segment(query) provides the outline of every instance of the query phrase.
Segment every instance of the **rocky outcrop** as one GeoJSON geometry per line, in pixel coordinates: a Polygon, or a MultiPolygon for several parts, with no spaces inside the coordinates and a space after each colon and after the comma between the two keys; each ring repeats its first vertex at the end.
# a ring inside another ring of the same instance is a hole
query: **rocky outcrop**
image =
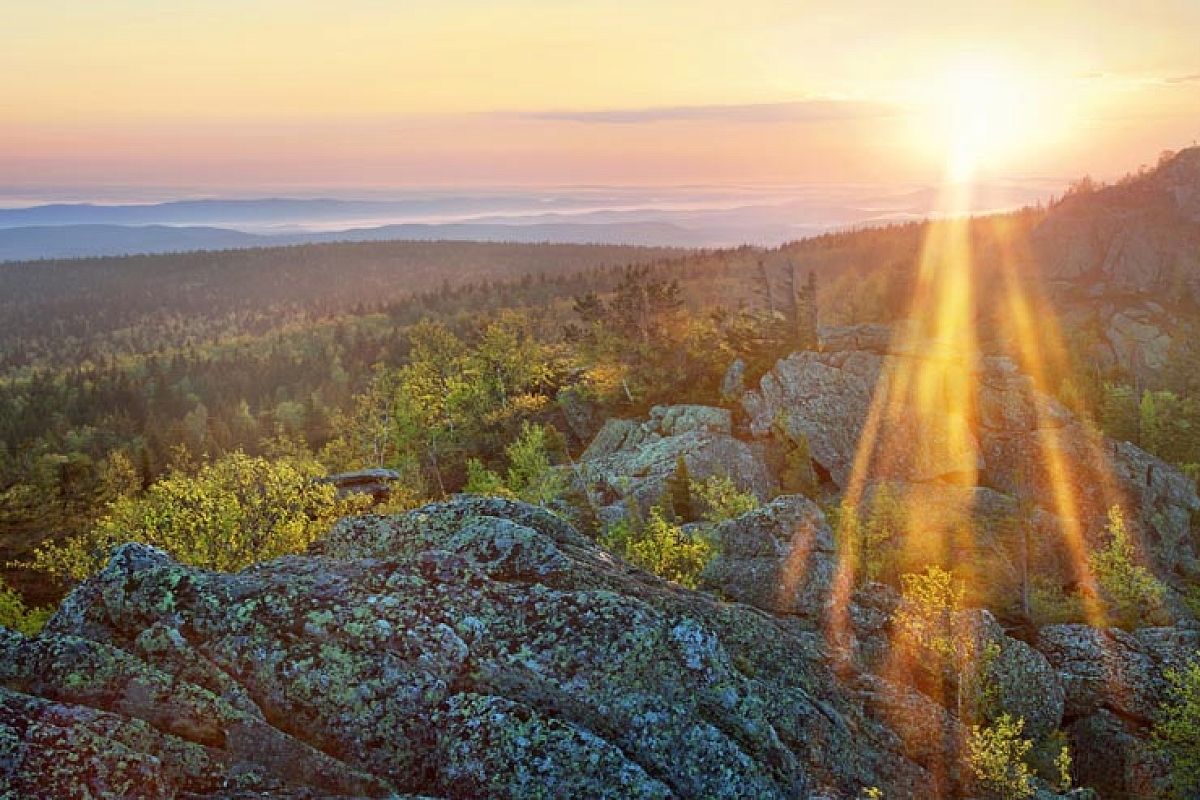
{"type": "Polygon", "coordinates": [[[106,569],[71,592],[42,634],[32,640],[5,631],[0,643],[0,791],[23,797],[285,797],[340,796],[712,798],[853,798],[862,786],[882,786],[890,796],[914,796],[931,784],[932,751],[906,753],[898,734],[862,703],[894,691],[876,680],[871,691],[846,686],[830,672],[812,626],[681,589],[616,560],[548,511],[503,500],[465,497],[395,517],[345,519],[307,555],[281,558],[231,575],[184,567],[154,548],[127,544],[116,551],[106,569]]]}
{"type": "MultiPolygon", "coordinates": [[[[984,487],[1042,507],[1044,522],[1068,512],[1098,544],[1109,505],[1121,504],[1136,523],[1162,573],[1200,574],[1190,535],[1190,518],[1200,507],[1194,483],[1172,466],[1130,444],[1104,439],[1074,418],[1059,402],[1037,391],[1011,360],[1002,357],[958,358],[942,351],[928,352],[919,343],[889,344],[881,351],[835,349],[881,340],[874,326],[860,336],[843,330],[823,352],[799,352],[779,361],[741,401],[755,436],[770,437],[774,426],[782,424],[790,437],[806,436],[813,459],[841,489],[848,485],[857,460],[866,483],[881,481],[937,487],[933,494],[984,487]],[[956,422],[943,414],[932,416],[907,394],[890,400],[884,434],[863,440],[876,391],[885,381],[890,388],[905,377],[923,373],[932,359],[951,359],[950,365],[938,364],[933,371],[958,370],[974,393],[970,416],[956,422]],[[1071,504],[1064,508],[1054,503],[1057,496],[1069,496],[1071,504]]],[[[1069,566],[1060,560],[1055,565],[1060,574],[1069,566]]]]}
{"type": "Polygon", "coordinates": [[[1168,795],[1169,768],[1148,744],[1148,730],[1166,696],[1165,670],[1181,667],[1200,656],[1200,632],[1171,627],[1145,628],[1131,633],[1117,629],[1099,629],[1080,624],[1050,625],[1040,630],[1035,646],[1049,660],[1064,687],[1066,731],[1071,742],[1077,780],[1097,790],[1102,798],[1156,798],[1168,795]]]}
{"type": "Polygon", "coordinates": [[[1152,171],[1127,182],[1091,192],[1082,192],[1066,198],[1051,210],[1035,232],[1034,239],[1043,273],[1051,280],[1087,281],[1102,290],[1142,293],[1158,292],[1170,297],[1182,290],[1200,299],[1200,148],[1190,148],[1175,155],[1152,171]]]}
{"type": "Polygon", "coordinates": [[[390,496],[392,484],[401,479],[400,473],[394,470],[382,468],[371,468],[347,472],[332,474],[322,479],[336,488],[340,496],[351,494],[366,494],[376,501],[386,500],[390,496]]]}
{"type": "Polygon", "coordinates": [[[731,477],[741,490],[751,492],[764,501],[776,494],[777,482],[767,464],[765,446],[761,443],[747,443],[733,436],[731,415],[728,410],[700,405],[655,406],[645,422],[614,419],[607,422],[580,458],[576,477],[586,484],[589,494],[602,508],[601,515],[610,520],[623,515],[625,499],[633,499],[644,512],[659,499],[681,456],[686,460],[689,474],[700,481],[714,474],[731,477]]]}
{"type": "Polygon", "coordinates": [[[813,502],[801,496],[783,496],[754,511],[719,525],[713,535],[717,554],[702,574],[701,585],[721,595],[774,613],[799,614],[819,621],[830,598],[837,567],[833,535],[823,515],[813,502]]]}
{"type": "Polygon", "coordinates": [[[1048,659],[1058,673],[1066,692],[1066,711],[1068,718],[1086,717],[1102,707],[1143,726],[1150,723],[1165,695],[1166,685],[1164,669],[1181,667],[1200,652],[1200,632],[1175,628],[1147,628],[1131,633],[1116,628],[1101,629],[1079,624],[1046,625],[1039,631],[1036,646],[1048,659]]]}

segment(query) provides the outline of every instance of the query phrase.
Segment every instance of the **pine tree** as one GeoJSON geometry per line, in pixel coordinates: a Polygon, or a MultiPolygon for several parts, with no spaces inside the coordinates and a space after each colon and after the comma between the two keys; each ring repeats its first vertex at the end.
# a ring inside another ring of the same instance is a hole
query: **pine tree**
{"type": "Polygon", "coordinates": [[[692,493],[692,482],[684,455],[678,455],[675,471],[667,481],[667,495],[670,507],[676,519],[685,523],[695,521],[696,517],[692,493]]]}

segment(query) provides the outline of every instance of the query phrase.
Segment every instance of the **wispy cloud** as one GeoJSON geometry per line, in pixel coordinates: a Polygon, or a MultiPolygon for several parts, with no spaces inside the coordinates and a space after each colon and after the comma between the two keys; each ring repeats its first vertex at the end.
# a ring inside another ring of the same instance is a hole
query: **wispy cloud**
{"type": "Polygon", "coordinates": [[[577,111],[559,110],[517,112],[515,116],[525,119],[612,124],[633,124],[678,121],[718,121],[748,123],[800,123],[873,118],[898,114],[897,108],[884,104],[821,98],[775,103],[674,106],[662,106],[639,108],[577,111]]]}
{"type": "Polygon", "coordinates": [[[1098,80],[1129,85],[1155,86],[1200,83],[1200,72],[1186,74],[1168,75],[1140,72],[1130,72],[1126,73],[1093,71],[1093,72],[1080,73],[1075,76],[1082,80],[1098,80]]]}

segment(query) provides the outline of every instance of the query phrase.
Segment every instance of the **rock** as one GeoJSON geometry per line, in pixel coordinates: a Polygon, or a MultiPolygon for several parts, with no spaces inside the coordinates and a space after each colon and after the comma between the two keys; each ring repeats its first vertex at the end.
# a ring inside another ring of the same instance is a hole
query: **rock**
{"type": "Polygon", "coordinates": [[[868,520],[874,509],[896,509],[902,519],[891,529],[892,537],[881,546],[895,548],[883,560],[891,573],[885,577],[895,582],[906,565],[922,560],[949,565],[968,564],[986,580],[973,581],[967,588],[971,604],[1009,611],[1020,594],[1023,560],[1028,546],[1028,559],[1038,574],[1065,586],[1076,578],[1071,555],[1058,518],[1039,509],[1024,509],[1016,498],[986,487],[931,483],[921,484],[896,481],[877,481],[865,487],[858,508],[859,520],[868,520]],[[1017,523],[1018,519],[1030,530],[1027,542],[1021,533],[1026,529],[1017,523]],[[970,529],[971,536],[959,535],[963,529],[970,529]],[[910,533],[917,541],[904,543],[910,533]]]}
{"type": "Polygon", "coordinates": [[[623,515],[625,499],[633,499],[644,513],[659,500],[682,455],[694,480],[701,480],[714,475],[729,476],[741,490],[751,492],[763,502],[775,495],[777,482],[768,466],[765,445],[746,443],[732,436],[731,413],[727,410],[704,405],[656,406],[647,421],[609,420],[580,458],[578,472],[571,475],[586,482],[590,496],[598,498],[602,506],[601,515],[609,519],[623,515]]]}
{"type": "Polygon", "coordinates": [[[1041,273],[1052,281],[1060,281],[1074,288],[1085,282],[1108,294],[1140,294],[1174,298],[1190,294],[1193,299],[1200,298],[1200,180],[1200,147],[1183,150],[1154,170],[1131,181],[1067,198],[1050,211],[1034,232],[1034,243],[1041,273]]]}
{"type": "Polygon", "coordinates": [[[1150,749],[1137,726],[1106,709],[1101,709],[1078,720],[1067,729],[1073,760],[1072,771],[1075,781],[1094,790],[1100,798],[1122,800],[1155,800],[1172,796],[1168,765],[1150,749]]]}
{"type": "Polygon", "coordinates": [[[1024,734],[1036,740],[1057,729],[1062,721],[1065,705],[1065,692],[1059,677],[1045,656],[1023,641],[1007,636],[989,612],[980,610],[979,615],[981,621],[978,629],[983,633],[982,639],[998,648],[995,660],[989,665],[999,707],[1011,715],[1025,720],[1024,734]]]}
{"type": "MultiPolygon", "coordinates": [[[[609,456],[619,451],[626,446],[626,441],[640,432],[640,427],[635,421],[610,418],[604,424],[581,456],[581,461],[588,461],[609,456]]],[[[636,440],[631,444],[636,446],[636,440]]]]}
{"type": "MultiPolygon", "coordinates": [[[[805,351],[796,353],[781,361],[761,379],[759,391],[746,392],[741,402],[751,421],[751,431],[757,436],[767,436],[777,421],[794,441],[802,435],[808,439],[813,460],[829,473],[839,488],[847,486],[865,427],[877,379],[898,367],[900,357],[856,351],[825,354],[805,351]]],[[[920,415],[914,412],[890,419],[889,438],[914,445],[888,453],[871,477],[918,482],[953,476],[978,468],[978,445],[969,437],[963,440],[947,435],[947,425],[921,425],[920,415]]]]}
{"type": "Polygon", "coordinates": [[[389,469],[373,468],[347,472],[332,474],[323,478],[323,482],[330,483],[337,488],[339,495],[343,495],[355,493],[368,495],[377,501],[387,500],[391,493],[391,485],[402,478],[399,472],[389,469]]]}
{"type": "Polygon", "coordinates": [[[1171,345],[1171,336],[1154,323],[1148,311],[1140,309],[1127,309],[1113,315],[1109,320],[1105,335],[1114,352],[1118,364],[1130,373],[1142,375],[1160,370],[1166,365],[1171,345]]]}
{"type": "Polygon", "coordinates": [[[662,436],[668,437],[681,435],[694,431],[730,435],[732,426],[730,412],[724,409],[700,405],[674,405],[672,406],[655,406],[650,413],[650,422],[662,436]]]}
{"type": "Polygon", "coordinates": [[[1057,672],[1065,690],[1066,714],[1069,718],[1083,718],[1103,708],[1144,725],[1152,721],[1165,688],[1161,667],[1148,655],[1137,637],[1118,629],[1099,629],[1080,624],[1045,625],[1040,631],[1035,646],[1046,657],[1057,672]]]}
{"type": "Polygon", "coordinates": [[[573,384],[559,391],[556,399],[566,424],[578,442],[587,442],[593,438],[602,424],[602,411],[597,402],[578,386],[573,384]]]}
{"type": "Polygon", "coordinates": [[[720,388],[721,398],[729,403],[738,400],[745,391],[745,379],[746,365],[743,359],[737,358],[730,365],[723,376],[720,388]]]}
{"type": "MultiPolygon", "coordinates": [[[[0,792],[25,797],[238,797],[401,796],[519,798],[532,796],[722,798],[854,797],[861,786],[879,785],[892,796],[912,796],[931,783],[930,771],[907,755],[899,735],[828,668],[824,649],[809,626],[677,587],[622,563],[548,511],[501,499],[464,496],[393,517],[345,519],[307,554],[283,557],[231,575],[186,567],[154,548],[128,544],[115,551],[106,569],[75,589],[37,638],[0,634],[0,792]]],[[[819,513],[800,497],[759,516],[775,541],[788,521],[819,520],[819,513]]],[[[871,692],[893,692],[883,679],[873,679],[871,692]]]]}
{"type": "Polygon", "coordinates": [[[820,619],[830,597],[837,566],[833,535],[822,512],[811,500],[799,495],[778,497],[768,505],[719,525],[713,534],[718,553],[702,573],[701,585],[729,598],[775,613],[798,614],[820,619]]]}
{"type": "MultiPolygon", "coordinates": [[[[916,342],[888,343],[886,353],[863,350],[795,353],[779,362],[761,379],[759,388],[741,397],[754,436],[769,437],[778,421],[790,437],[806,436],[813,460],[840,489],[848,487],[856,463],[860,464],[859,486],[881,481],[928,486],[927,497],[987,488],[1042,507],[1043,537],[1051,540],[1037,547],[1053,557],[1047,577],[1065,578],[1075,566],[1065,555],[1070,538],[1062,535],[1068,520],[1082,529],[1092,547],[1102,545],[1107,508],[1116,503],[1124,506],[1137,538],[1143,540],[1160,574],[1200,575],[1200,565],[1190,533],[1190,519],[1200,506],[1195,484],[1175,468],[1128,443],[1103,439],[1077,420],[1060,403],[1036,390],[1010,359],[992,356],[970,359],[916,342]],[[917,371],[950,385],[960,376],[974,391],[975,415],[933,414],[908,395],[890,399],[882,435],[865,437],[874,395],[884,381],[890,388],[917,371]]],[[[855,335],[844,331],[838,341],[856,342],[855,335]]]]}
{"type": "MultiPolygon", "coordinates": [[[[1065,695],[1062,682],[1047,658],[1025,642],[1007,636],[989,611],[971,609],[955,613],[952,629],[960,635],[974,638],[972,652],[986,670],[986,680],[994,691],[999,710],[1025,720],[1025,734],[1036,740],[1057,729],[1063,718],[1065,695]]],[[[956,700],[959,681],[958,666],[933,649],[900,635],[894,643],[905,657],[900,664],[917,672],[917,684],[932,686],[932,696],[952,710],[956,700]]]]}

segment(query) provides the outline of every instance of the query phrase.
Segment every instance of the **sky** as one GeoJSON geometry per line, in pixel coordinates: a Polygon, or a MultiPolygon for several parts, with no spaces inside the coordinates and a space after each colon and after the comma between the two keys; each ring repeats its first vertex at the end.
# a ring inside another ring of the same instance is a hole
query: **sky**
{"type": "Polygon", "coordinates": [[[331,187],[646,185],[939,181],[948,173],[1018,178],[1119,175],[1200,138],[1200,0],[1009,0],[1003,3],[833,0],[672,0],[625,2],[585,0],[319,0],[0,0],[0,186],[8,191],[65,186],[199,187],[215,191],[331,187]]]}

